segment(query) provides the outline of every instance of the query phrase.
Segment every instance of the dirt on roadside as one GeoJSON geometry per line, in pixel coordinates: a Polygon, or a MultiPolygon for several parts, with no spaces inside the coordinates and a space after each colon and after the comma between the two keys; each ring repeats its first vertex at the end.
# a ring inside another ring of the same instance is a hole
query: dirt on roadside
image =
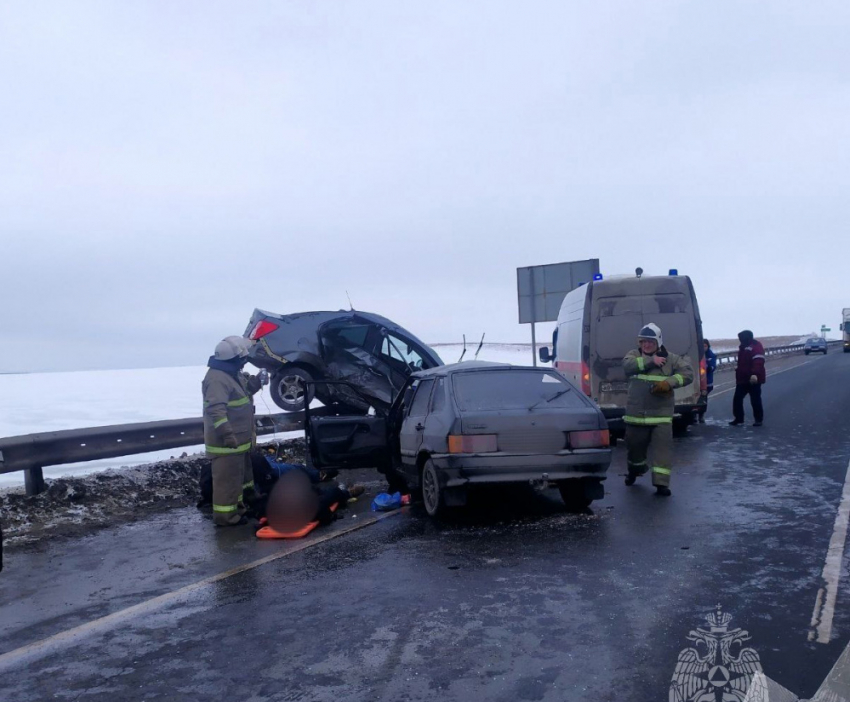
{"type": "MultiPolygon", "coordinates": [[[[0,491],[0,521],[2,525],[4,546],[8,549],[31,547],[47,539],[75,537],[87,534],[99,529],[142,519],[154,512],[197,504],[200,497],[199,478],[202,468],[210,461],[202,454],[187,456],[146,465],[127,467],[82,476],[47,479],[47,491],[35,496],[27,496],[22,487],[0,491]]],[[[302,438],[279,442],[280,454],[287,462],[304,463],[304,446],[302,438]]],[[[356,476],[360,481],[364,477],[380,478],[376,472],[368,470],[368,475],[356,476]]]]}

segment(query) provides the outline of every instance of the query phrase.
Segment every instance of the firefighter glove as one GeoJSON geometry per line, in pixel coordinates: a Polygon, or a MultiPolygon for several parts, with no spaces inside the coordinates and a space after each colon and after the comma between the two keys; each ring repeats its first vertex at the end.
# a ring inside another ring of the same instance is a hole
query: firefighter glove
{"type": "Polygon", "coordinates": [[[225,434],[223,439],[224,447],[233,449],[238,447],[238,443],[235,435],[232,431],[225,434]]]}
{"type": "Polygon", "coordinates": [[[758,384],[758,377],[755,375],[751,375],[750,380],[750,384],[754,385],[757,384],[758,384]]]}
{"type": "Polygon", "coordinates": [[[668,395],[672,390],[669,381],[665,381],[656,382],[652,387],[650,391],[653,395],[668,395]]]}

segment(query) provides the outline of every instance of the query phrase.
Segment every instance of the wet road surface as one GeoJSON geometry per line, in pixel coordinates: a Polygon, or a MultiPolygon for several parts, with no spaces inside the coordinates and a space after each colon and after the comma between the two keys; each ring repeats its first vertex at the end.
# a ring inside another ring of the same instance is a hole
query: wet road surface
{"type": "MultiPolygon", "coordinates": [[[[843,559],[829,643],[809,640],[818,592],[827,588],[822,576],[850,459],[846,416],[850,413],[850,355],[834,354],[785,361],[765,387],[766,426],[728,427],[731,392],[712,398],[707,423],[677,441],[672,499],[656,498],[646,477],[631,489],[623,486],[624,449],[618,446],[603,500],[586,515],[567,514],[555,491],[503,490],[478,495],[468,507],[435,524],[416,509],[193,588],[204,578],[295,548],[292,544],[259,543],[240,529],[214,531],[191,509],[12,559],[0,579],[0,700],[99,699],[381,700],[667,700],[679,652],[693,644],[686,638],[718,604],[733,617],[730,627],[746,628],[766,674],[801,697],[812,696],[850,639],[850,584],[843,559]],[[163,599],[63,640],[48,638],[156,597],[163,599]]],[[[718,375],[718,393],[728,385],[728,375],[718,375]]]]}

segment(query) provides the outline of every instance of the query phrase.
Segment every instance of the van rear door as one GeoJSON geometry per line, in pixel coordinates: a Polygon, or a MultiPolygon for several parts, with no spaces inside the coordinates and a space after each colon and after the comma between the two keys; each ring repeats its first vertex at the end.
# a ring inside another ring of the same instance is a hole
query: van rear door
{"type": "MultiPolygon", "coordinates": [[[[699,367],[698,331],[695,313],[689,292],[685,290],[642,295],[612,295],[600,290],[592,305],[591,346],[591,368],[593,397],[603,409],[625,408],[627,396],[627,381],[622,366],[622,359],[629,350],[635,348],[637,335],[645,324],[652,322],[661,327],[665,347],[673,353],[689,356],[695,370],[699,367]]],[[[696,404],[699,398],[699,380],[693,384],[676,391],[676,404],[696,404]]]]}

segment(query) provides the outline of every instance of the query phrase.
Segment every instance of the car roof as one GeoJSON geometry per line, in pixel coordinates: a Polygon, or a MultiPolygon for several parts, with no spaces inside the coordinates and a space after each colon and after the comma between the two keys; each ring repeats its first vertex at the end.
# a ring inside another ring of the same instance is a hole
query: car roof
{"type": "Polygon", "coordinates": [[[372,313],[355,310],[323,311],[315,311],[287,314],[280,314],[257,308],[257,312],[268,317],[280,319],[285,321],[299,319],[303,317],[312,317],[318,326],[337,319],[348,319],[359,320],[385,327],[388,331],[395,332],[426,349],[437,361],[441,362],[439,356],[431,347],[405,328],[389,319],[379,315],[372,313]]]}
{"type": "Polygon", "coordinates": [[[541,367],[537,368],[529,366],[524,366],[484,361],[466,361],[437,367],[412,374],[413,378],[432,378],[438,376],[445,376],[460,373],[483,371],[508,371],[515,370],[552,371],[553,369],[546,367],[541,367]]]}

